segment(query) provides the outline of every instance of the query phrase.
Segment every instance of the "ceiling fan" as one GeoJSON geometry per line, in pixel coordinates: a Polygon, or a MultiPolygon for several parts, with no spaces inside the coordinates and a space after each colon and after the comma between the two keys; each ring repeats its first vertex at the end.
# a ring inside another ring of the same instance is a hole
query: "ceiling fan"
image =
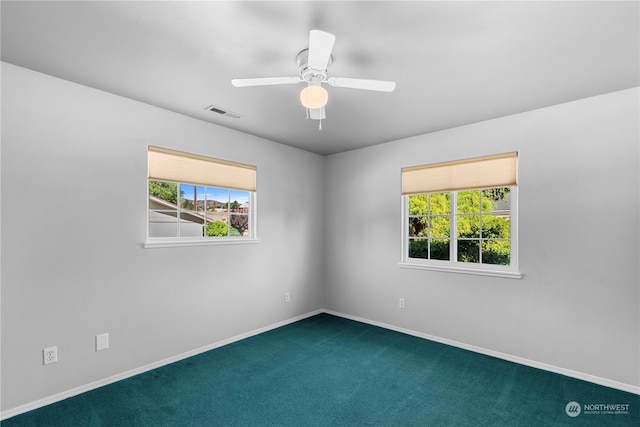
{"type": "MultiPolygon", "coordinates": [[[[332,62],[331,54],[335,40],[335,35],[319,30],[310,30],[309,47],[301,51],[296,58],[299,69],[299,76],[250,78],[232,79],[232,86],[239,87],[293,84],[304,82],[308,85],[300,92],[300,99],[303,105],[307,110],[307,118],[319,120],[326,118],[325,106],[328,100],[328,92],[322,86],[322,82],[334,87],[351,88],[387,92],[392,92],[397,84],[393,81],[389,81],[336,77],[328,77],[328,68],[332,62]]],[[[322,130],[320,121],[319,129],[322,130]]]]}

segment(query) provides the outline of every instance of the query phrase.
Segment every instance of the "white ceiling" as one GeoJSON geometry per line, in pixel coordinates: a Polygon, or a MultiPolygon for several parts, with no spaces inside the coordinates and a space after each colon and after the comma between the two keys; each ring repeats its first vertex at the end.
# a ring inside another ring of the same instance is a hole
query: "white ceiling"
{"type": "Polygon", "coordinates": [[[502,2],[402,2],[398,1],[210,2],[21,2],[1,1],[1,60],[14,64],[320,154],[330,154],[499,117],[640,85],[640,62],[639,1],[502,2]],[[307,47],[310,29],[320,29],[337,35],[329,75],[397,81],[396,92],[386,93],[328,87],[330,97],[322,132],[316,120],[307,120],[297,95],[304,85],[236,88],[229,83],[232,78],[297,75],[296,53],[307,47]],[[239,120],[205,111],[212,104],[244,115],[239,120]]]}

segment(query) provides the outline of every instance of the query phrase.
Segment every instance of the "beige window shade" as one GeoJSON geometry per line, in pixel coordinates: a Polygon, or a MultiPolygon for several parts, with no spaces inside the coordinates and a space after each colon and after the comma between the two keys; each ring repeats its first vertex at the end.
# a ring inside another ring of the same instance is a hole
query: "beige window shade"
{"type": "Polygon", "coordinates": [[[432,192],[454,191],[458,190],[512,186],[517,185],[517,152],[503,154],[412,167],[402,168],[402,195],[432,192]]]}
{"type": "Polygon", "coordinates": [[[149,146],[148,151],[148,176],[150,180],[177,182],[250,191],[256,191],[256,170],[255,166],[177,151],[157,147],[149,146]]]}

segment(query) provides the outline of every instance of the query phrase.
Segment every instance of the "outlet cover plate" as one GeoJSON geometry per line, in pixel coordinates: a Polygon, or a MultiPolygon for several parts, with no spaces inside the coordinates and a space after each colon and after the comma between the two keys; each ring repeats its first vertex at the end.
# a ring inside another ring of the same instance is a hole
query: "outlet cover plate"
{"type": "Polygon", "coordinates": [[[53,346],[55,347],[45,348],[43,351],[43,364],[45,365],[57,362],[58,361],[57,350],[57,346],[53,346]]]}
{"type": "Polygon", "coordinates": [[[100,351],[109,348],[109,333],[106,333],[102,334],[96,335],[96,351],[100,351]]]}

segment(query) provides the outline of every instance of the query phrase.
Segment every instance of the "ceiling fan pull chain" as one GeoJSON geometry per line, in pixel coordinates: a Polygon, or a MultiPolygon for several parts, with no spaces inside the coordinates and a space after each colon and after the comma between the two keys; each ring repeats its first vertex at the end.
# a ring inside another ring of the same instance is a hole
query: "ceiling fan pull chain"
{"type": "Polygon", "coordinates": [[[309,110],[307,107],[305,110],[306,111],[306,115],[305,119],[308,119],[306,120],[310,119],[309,110]]]}
{"type": "Polygon", "coordinates": [[[322,118],[320,118],[319,121],[319,131],[322,131],[322,118]]]}

